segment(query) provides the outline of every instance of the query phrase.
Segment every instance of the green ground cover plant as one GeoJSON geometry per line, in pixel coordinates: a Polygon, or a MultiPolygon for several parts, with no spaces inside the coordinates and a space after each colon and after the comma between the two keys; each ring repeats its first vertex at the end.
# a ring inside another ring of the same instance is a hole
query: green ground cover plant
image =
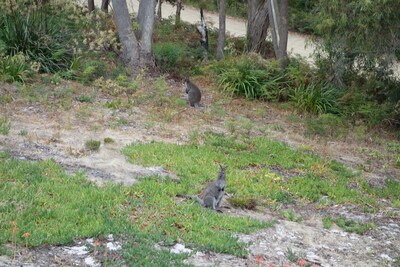
{"type": "Polygon", "coordinates": [[[184,242],[187,247],[214,251],[242,256],[247,255],[246,244],[238,242],[234,234],[241,232],[245,234],[272,224],[247,218],[235,218],[208,210],[192,203],[177,203],[175,195],[180,187],[175,181],[158,177],[148,177],[138,185],[132,187],[110,184],[99,187],[88,181],[84,174],[80,173],[70,176],[57,164],[52,161],[31,162],[14,160],[6,153],[2,153],[0,159],[0,189],[2,193],[0,197],[0,244],[15,242],[24,246],[35,246],[49,244],[57,245],[66,244],[80,238],[101,236],[111,233],[125,238],[126,246],[122,253],[127,264],[139,261],[145,265],[160,262],[168,263],[177,262],[181,265],[185,255],[173,255],[168,252],[157,251],[153,244],[161,242],[167,245],[172,245],[176,242],[184,242]],[[29,237],[23,237],[24,233],[29,233],[29,237]]]}
{"type": "MultiPolygon", "coordinates": [[[[284,194],[284,199],[294,199],[314,202],[326,195],[336,203],[350,203],[374,205],[378,205],[374,194],[366,194],[359,189],[351,189],[348,184],[361,179],[336,161],[325,161],[312,154],[295,150],[288,146],[281,143],[262,138],[246,139],[234,139],[224,135],[209,132],[204,135],[194,139],[192,144],[184,145],[165,144],[156,142],[147,144],[136,144],[128,146],[124,149],[124,154],[133,162],[147,166],[162,165],[182,178],[181,184],[177,185],[175,193],[187,193],[194,194],[199,193],[206,182],[215,178],[216,168],[212,168],[218,161],[229,166],[227,173],[228,177],[228,192],[243,199],[254,198],[264,203],[279,202],[284,194]],[[297,171],[299,175],[289,178],[282,177],[269,169],[269,165],[277,165],[284,169],[297,171]],[[200,146],[199,142],[205,143],[200,146]]],[[[395,190],[399,183],[394,181],[384,190],[395,190]]]]}

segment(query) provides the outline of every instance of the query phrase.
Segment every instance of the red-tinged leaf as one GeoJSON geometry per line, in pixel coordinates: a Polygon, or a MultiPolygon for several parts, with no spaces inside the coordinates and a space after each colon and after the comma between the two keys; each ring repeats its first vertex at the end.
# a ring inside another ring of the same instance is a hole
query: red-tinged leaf
{"type": "Polygon", "coordinates": [[[297,264],[301,266],[305,266],[307,263],[308,262],[304,259],[299,259],[297,262],[297,264]]]}
{"type": "Polygon", "coordinates": [[[261,256],[256,256],[256,262],[258,263],[262,263],[263,261],[263,257],[261,256]]]}

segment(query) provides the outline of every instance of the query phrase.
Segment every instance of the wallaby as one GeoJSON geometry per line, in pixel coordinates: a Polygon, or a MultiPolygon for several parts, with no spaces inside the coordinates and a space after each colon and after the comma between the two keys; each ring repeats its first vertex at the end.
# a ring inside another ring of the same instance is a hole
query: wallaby
{"type": "Polygon", "coordinates": [[[201,92],[199,88],[193,83],[189,80],[188,76],[187,75],[184,79],[184,83],[186,88],[186,93],[188,94],[188,98],[190,106],[192,107],[196,107],[200,106],[201,94],[201,92]]]}
{"type": "Polygon", "coordinates": [[[223,167],[223,166],[219,164],[220,169],[216,181],[210,182],[207,186],[198,196],[192,195],[177,195],[181,196],[196,200],[200,204],[204,207],[208,208],[212,208],[213,210],[217,210],[221,205],[222,200],[225,193],[225,189],[227,184],[226,177],[226,171],[227,167],[223,167]]]}

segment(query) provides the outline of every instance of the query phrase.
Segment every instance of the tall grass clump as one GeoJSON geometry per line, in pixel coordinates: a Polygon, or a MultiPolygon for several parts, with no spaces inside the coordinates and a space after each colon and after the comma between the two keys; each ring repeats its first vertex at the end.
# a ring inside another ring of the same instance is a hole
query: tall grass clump
{"type": "Polygon", "coordinates": [[[25,56],[21,54],[17,54],[13,56],[9,55],[5,56],[0,55],[0,80],[12,83],[15,82],[19,82],[23,83],[25,80],[32,72],[31,64],[28,63],[25,56]]]}
{"type": "Polygon", "coordinates": [[[333,87],[328,84],[318,84],[312,83],[307,85],[303,84],[291,91],[290,96],[289,94],[290,99],[294,104],[297,109],[303,112],[309,112],[314,114],[333,113],[337,113],[338,109],[336,105],[337,97],[336,91],[333,87]]]}
{"type": "Polygon", "coordinates": [[[213,71],[219,75],[218,82],[223,91],[231,95],[242,95],[249,99],[259,99],[275,101],[280,100],[284,100],[286,97],[287,82],[285,78],[286,74],[280,70],[277,61],[267,61],[261,58],[261,56],[254,54],[249,54],[234,58],[228,59],[211,67],[213,71]]]}
{"type": "Polygon", "coordinates": [[[8,1],[4,3],[3,7],[0,11],[0,41],[2,44],[2,49],[5,54],[13,56],[19,53],[23,53],[32,61],[40,63],[40,70],[46,72],[55,72],[69,67],[73,53],[71,40],[74,31],[71,27],[74,23],[70,18],[71,14],[71,10],[64,5],[51,1],[45,4],[41,3],[36,4],[33,0],[18,0],[16,1],[8,1]]]}

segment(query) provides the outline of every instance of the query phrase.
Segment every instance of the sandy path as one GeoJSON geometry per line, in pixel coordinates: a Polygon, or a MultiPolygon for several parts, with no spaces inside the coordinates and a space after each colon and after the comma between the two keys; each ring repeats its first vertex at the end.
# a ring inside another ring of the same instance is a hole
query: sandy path
{"type": "MultiPolygon", "coordinates": [[[[309,62],[313,62],[312,55],[316,47],[310,42],[310,38],[306,35],[301,34],[294,32],[289,32],[287,48],[289,54],[294,55],[299,55],[304,58],[309,62]]],[[[228,34],[235,36],[246,36],[246,20],[234,17],[227,16],[226,21],[226,29],[228,34]]],[[[198,9],[188,6],[184,6],[184,8],[181,12],[181,19],[186,22],[193,23],[200,22],[200,14],[198,9]]],[[[175,15],[175,7],[167,3],[163,3],[162,8],[162,17],[167,18],[175,15]]],[[[218,26],[218,14],[216,13],[206,11],[204,14],[207,22],[217,28],[218,26]]],[[[137,12],[139,4],[139,0],[128,0],[127,2],[130,12],[137,12]]],[[[394,76],[400,79],[400,62],[396,62],[393,67],[394,76]]],[[[101,0],[94,0],[97,6],[101,6],[101,0]]]]}
{"type": "MultiPolygon", "coordinates": [[[[312,44],[307,44],[308,39],[306,36],[293,32],[289,32],[288,41],[288,52],[292,54],[298,54],[303,57],[310,61],[311,61],[311,56],[315,48],[312,44]]],[[[226,21],[226,29],[228,34],[235,36],[246,36],[246,20],[234,17],[227,16],[226,21]]],[[[181,13],[181,19],[186,22],[193,23],[200,22],[200,14],[198,9],[189,6],[185,6],[181,13]]],[[[175,7],[167,3],[163,3],[162,8],[162,17],[167,18],[175,15],[175,7]]],[[[206,21],[210,24],[217,28],[218,26],[218,14],[208,11],[204,13],[206,21]]],[[[139,1],[135,0],[129,0],[127,1],[130,12],[137,12],[139,4],[139,1]]],[[[96,5],[99,6],[101,5],[101,0],[96,0],[96,5]]]]}

